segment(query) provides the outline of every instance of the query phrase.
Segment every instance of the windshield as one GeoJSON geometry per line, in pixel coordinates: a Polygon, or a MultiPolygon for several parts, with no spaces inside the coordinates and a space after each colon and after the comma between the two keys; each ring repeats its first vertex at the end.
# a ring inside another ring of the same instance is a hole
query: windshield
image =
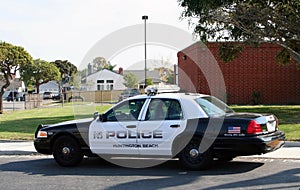
{"type": "Polygon", "coordinates": [[[230,108],[223,102],[220,100],[216,98],[211,96],[206,96],[208,97],[203,97],[195,99],[198,104],[209,116],[224,115],[227,113],[233,113],[234,111],[230,108]]]}

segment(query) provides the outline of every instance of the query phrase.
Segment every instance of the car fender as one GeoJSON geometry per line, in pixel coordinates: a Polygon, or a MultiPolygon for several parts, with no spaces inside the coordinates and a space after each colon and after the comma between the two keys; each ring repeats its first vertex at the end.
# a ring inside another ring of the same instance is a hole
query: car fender
{"type": "Polygon", "coordinates": [[[196,132],[197,130],[198,125],[199,121],[199,118],[194,118],[196,119],[188,119],[184,130],[183,131],[183,132],[176,136],[172,144],[172,156],[175,157],[176,157],[177,154],[181,152],[181,151],[191,140],[196,138],[197,139],[201,140],[203,136],[203,135],[196,132]]]}

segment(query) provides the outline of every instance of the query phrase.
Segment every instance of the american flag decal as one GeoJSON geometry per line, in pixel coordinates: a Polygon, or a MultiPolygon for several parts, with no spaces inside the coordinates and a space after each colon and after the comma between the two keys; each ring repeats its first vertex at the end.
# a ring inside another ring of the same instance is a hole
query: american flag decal
{"type": "Polygon", "coordinates": [[[241,133],[241,127],[235,127],[229,126],[228,129],[228,133],[230,134],[234,134],[241,133]]]}

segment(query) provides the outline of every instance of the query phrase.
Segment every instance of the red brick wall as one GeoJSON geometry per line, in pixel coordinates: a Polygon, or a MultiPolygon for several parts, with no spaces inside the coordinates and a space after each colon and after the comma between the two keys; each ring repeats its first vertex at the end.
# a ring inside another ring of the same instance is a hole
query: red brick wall
{"type": "Polygon", "coordinates": [[[179,87],[183,90],[208,94],[218,94],[217,97],[224,99],[225,96],[228,104],[253,104],[253,92],[260,92],[259,104],[300,104],[300,69],[299,71],[294,63],[286,66],[276,64],[275,57],[281,49],[280,46],[269,44],[263,44],[256,48],[254,47],[247,47],[234,61],[227,63],[222,62],[218,56],[219,43],[207,43],[208,49],[199,43],[196,43],[178,53],[179,81],[179,87]],[[218,92],[221,86],[219,73],[214,71],[214,69],[208,68],[215,62],[219,67],[224,79],[226,90],[218,92]],[[207,79],[211,75],[215,80],[207,79]],[[213,56],[215,60],[211,60],[213,56]],[[207,81],[208,80],[210,85],[209,86],[207,81]]]}

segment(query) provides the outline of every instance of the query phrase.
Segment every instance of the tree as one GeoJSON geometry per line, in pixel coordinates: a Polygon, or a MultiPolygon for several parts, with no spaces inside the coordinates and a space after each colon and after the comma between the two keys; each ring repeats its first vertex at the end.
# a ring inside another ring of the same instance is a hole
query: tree
{"type": "Polygon", "coordinates": [[[69,77],[75,78],[74,77],[75,75],[78,71],[76,66],[67,60],[55,60],[55,61],[51,63],[55,64],[58,69],[59,69],[60,73],[60,78],[65,80],[67,82],[71,82],[69,81],[69,77]]]}
{"type": "Polygon", "coordinates": [[[77,73],[77,71],[78,71],[76,66],[67,60],[56,60],[53,62],[52,63],[56,65],[56,66],[59,70],[61,75],[61,77],[68,76],[66,75],[71,76],[77,73]]]}
{"type": "Polygon", "coordinates": [[[0,114],[4,113],[3,112],[3,105],[2,98],[6,88],[9,86],[16,75],[18,70],[19,70],[21,65],[28,63],[32,63],[32,58],[30,54],[22,47],[13,45],[5,42],[0,42],[0,78],[4,83],[0,88],[1,88],[0,95],[0,114]]]}
{"type": "Polygon", "coordinates": [[[136,76],[132,73],[129,73],[124,75],[124,81],[126,82],[122,83],[128,88],[136,88],[138,84],[138,81],[136,76]]]}
{"type": "Polygon", "coordinates": [[[172,73],[167,76],[167,83],[172,84],[174,84],[175,80],[174,82],[174,72],[172,73]]]}
{"type": "Polygon", "coordinates": [[[153,85],[154,84],[152,79],[147,78],[146,81],[146,86],[153,85]]]}
{"type": "Polygon", "coordinates": [[[116,64],[114,65],[111,64],[109,60],[108,63],[109,64],[105,67],[104,68],[109,70],[112,71],[113,71],[113,70],[117,65],[116,64]]]}
{"type": "Polygon", "coordinates": [[[160,79],[164,82],[168,82],[168,78],[172,73],[173,75],[173,71],[169,68],[164,67],[160,67],[158,68],[154,68],[154,71],[157,71],[159,73],[160,79]]]}
{"type": "Polygon", "coordinates": [[[105,58],[103,57],[97,57],[93,59],[93,63],[92,64],[93,68],[93,72],[96,72],[108,67],[108,64],[105,58]]]}
{"type": "Polygon", "coordinates": [[[33,73],[34,69],[34,66],[33,61],[32,63],[28,63],[24,64],[20,67],[20,73],[21,79],[24,83],[27,91],[30,91],[35,89],[34,86],[35,86],[35,82],[33,73]]]}
{"type": "Polygon", "coordinates": [[[257,45],[261,43],[266,42],[280,45],[283,49],[276,57],[277,61],[281,63],[290,63],[291,58],[300,64],[300,0],[246,0],[242,1],[236,0],[178,0],[180,6],[184,8],[182,15],[182,18],[188,18],[192,24],[196,20],[194,32],[200,36],[201,40],[205,42],[209,40],[224,41],[232,40],[243,43],[235,43],[228,44],[224,43],[224,46],[221,46],[219,51],[222,59],[227,62],[235,58],[238,53],[240,53],[247,44],[253,45],[257,45]]]}
{"type": "Polygon", "coordinates": [[[34,82],[38,95],[39,93],[39,89],[40,85],[48,82],[52,80],[56,80],[56,81],[60,80],[60,78],[61,74],[59,70],[56,66],[55,64],[39,59],[35,59],[33,65],[29,65],[26,67],[21,69],[20,72],[21,77],[24,79],[32,80],[34,82]]]}

